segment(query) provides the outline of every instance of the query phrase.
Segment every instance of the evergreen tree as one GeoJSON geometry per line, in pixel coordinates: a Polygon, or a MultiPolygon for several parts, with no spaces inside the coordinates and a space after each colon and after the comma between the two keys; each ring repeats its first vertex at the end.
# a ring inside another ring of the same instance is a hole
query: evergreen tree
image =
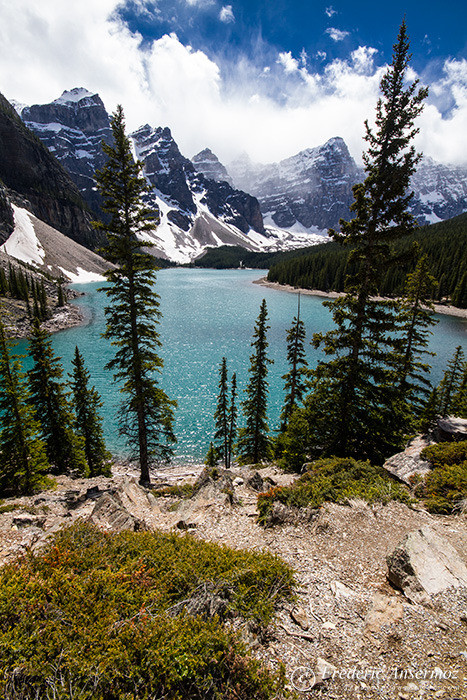
{"type": "Polygon", "coordinates": [[[233,373],[231,383],[230,402],[228,418],[228,424],[229,428],[228,433],[228,467],[231,467],[233,448],[237,434],[237,408],[236,404],[237,390],[237,386],[236,373],[233,373]]]}
{"type": "Polygon", "coordinates": [[[217,403],[217,407],[214,415],[216,431],[215,436],[217,453],[224,463],[225,468],[228,468],[229,464],[228,448],[229,436],[228,409],[228,387],[227,360],[223,356],[219,373],[220,377],[219,382],[219,393],[217,403]]]}
{"type": "Polygon", "coordinates": [[[467,418],[467,362],[464,362],[464,367],[462,377],[461,377],[457,387],[453,394],[451,404],[451,411],[453,415],[458,417],[467,418]]]}
{"type": "Polygon", "coordinates": [[[0,429],[0,491],[18,494],[28,494],[43,484],[43,477],[49,467],[46,456],[45,446],[39,435],[39,425],[34,416],[33,410],[29,402],[29,395],[18,359],[11,356],[6,339],[3,325],[0,320],[0,414],[2,418],[0,429]]]}
{"type": "Polygon", "coordinates": [[[457,402],[462,401],[462,386],[465,381],[466,365],[465,357],[462,346],[458,346],[452,358],[448,363],[443,378],[438,387],[439,411],[440,415],[444,417],[450,415],[453,410],[453,400],[455,396],[457,402]]]}
{"type": "Polygon", "coordinates": [[[410,394],[411,402],[420,406],[429,393],[430,382],[425,375],[430,371],[430,366],[420,360],[422,355],[434,355],[425,349],[429,342],[430,328],[437,323],[433,318],[434,307],[431,301],[437,283],[435,279],[429,272],[427,256],[423,255],[419,259],[414,272],[407,277],[405,297],[401,301],[401,305],[398,317],[399,331],[398,341],[400,345],[401,353],[400,361],[396,361],[396,380],[404,395],[410,394]]]}
{"type": "Polygon", "coordinates": [[[104,201],[103,209],[108,215],[108,222],[96,222],[95,226],[107,233],[107,244],[103,251],[105,257],[116,266],[105,274],[110,285],[104,288],[110,302],[105,311],[107,324],[104,336],[117,348],[115,356],[106,367],[114,372],[114,379],[122,382],[121,392],[126,396],[120,410],[120,433],[126,437],[128,444],[138,459],[140,468],[140,484],[150,484],[150,463],[155,460],[168,460],[173,454],[172,443],[176,442],[173,430],[175,401],[171,400],[160,387],[158,379],[163,363],[157,351],[161,344],[157,327],[160,317],[159,296],[154,290],[157,268],[155,259],[146,249],[151,246],[146,240],[143,245],[139,237],[153,230],[157,222],[153,210],[144,205],[144,197],[150,191],[142,173],[142,163],[134,161],[129,140],[126,135],[123,111],[119,105],[111,120],[113,145],[102,144],[108,163],[95,175],[104,201]]]}
{"type": "Polygon", "coordinates": [[[435,426],[438,415],[438,395],[437,390],[435,387],[430,393],[428,399],[423,407],[421,411],[418,429],[424,434],[428,434],[435,426]]]}
{"type": "Polygon", "coordinates": [[[100,397],[95,387],[89,385],[90,375],[84,364],[84,360],[77,346],[72,362],[73,368],[71,385],[73,396],[73,401],[76,418],[75,423],[76,433],[84,438],[84,450],[89,471],[89,476],[93,477],[102,474],[106,476],[111,476],[109,461],[111,456],[106,448],[103,434],[102,419],[99,414],[99,410],[103,405],[100,397]]]}
{"type": "Polygon", "coordinates": [[[46,444],[48,461],[54,466],[58,473],[65,473],[69,472],[81,475],[87,475],[87,468],[83,445],[84,440],[75,434],[72,428],[73,419],[67,399],[60,381],[63,373],[59,360],[53,353],[49,334],[41,328],[39,321],[35,318],[32,325],[32,333],[29,350],[34,364],[28,372],[29,385],[31,397],[31,403],[35,410],[41,428],[42,436],[46,444]]]}
{"type": "Polygon", "coordinates": [[[47,319],[48,314],[48,310],[47,297],[44,282],[42,279],[41,281],[38,298],[40,315],[41,320],[47,319]]]}
{"type": "Polygon", "coordinates": [[[212,442],[210,442],[210,446],[205,459],[205,465],[210,468],[215,468],[217,464],[218,456],[217,450],[216,449],[212,442]]]}
{"type": "Polygon", "coordinates": [[[61,280],[58,281],[57,290],[57,306],[60,307],[64,307],[66,304],[66,296],[64,291],[63,288],[61,280]]]}
{"type": "Polygon", "coordinates": [[[0,296],[6,296],[10,290],[9,289],[9,285],[8,281],[7,276],[3,267],[0,266],[0,296]]]}
{"type": "Polygon", "coordinates": [[[295,407],[300,404],[303,400],[307,386],[307,380],[306,382],[308,364],[306,358],[304,344],[306,334],[304,324],[300,317],[300,293],[298,296],[298,308],[297,315],[293,320],[292,326],[287,332],[287,360],[290,366],[290,370],[281,378],[285,380],[285,391],[286,393],[284,405],[280,416],[281,426],[281,431],[286,430],[291,415],[295,407]]]}
{"type": "Polygon", "coordinates": [[[389,267],[398,261],[392,255],[390,243],[415,231],[416,223],[407,210],[412,194],[409,190],[410,178],[420,157],[410,143],[417,131],[413,126],[415,118],[420,114],[427,90],[417,88],[417,80],[404,88],[409,59],[409,46],[405,25],[403,21],[394,49],[392,62],[380,83],[382,97],[377,102],[375,131],[365,122],[368,149],[364,156],[366,179],[353,188],[355,200],[351,208],[356,215],[351,221],[340,221],[340,232],[330,231],[334,239],[353,247],[350,257],[357,271],[347,282],[347,295],[327,304],[332,310],[335,329],[323,335],[314,335],[315,347],[324,346],[324,352],[332,359],[320,362],[314,373],[314,396],[309,402],[310,419],[317,422],[312,431],[322,451],[339,456],[355,456],[379,461],[402,444],[404,431],[410,418],[410,407],[394,380],[393,368],[399,349],[396,341],[397,319],[395,302],[379,303],[374,300],[380,281],[389,267]]]}
{"type": "Polygon", "coordinates": [[[269,457],[271,452],[271,447],[268,434],[267,409],[268,381],[267,383],[268,364],[272,364],[272,360],[267,357],[268,342],[266,341],[268,326],[267,308],[265,299],[263,299],[255,328],[251,345],[254,350],[250,358],[249,381],[246,390],[246,398],[242,405],[246,424],[239,432],[238,449],[239,459],[244,463],[257,463],[269,457]]]}

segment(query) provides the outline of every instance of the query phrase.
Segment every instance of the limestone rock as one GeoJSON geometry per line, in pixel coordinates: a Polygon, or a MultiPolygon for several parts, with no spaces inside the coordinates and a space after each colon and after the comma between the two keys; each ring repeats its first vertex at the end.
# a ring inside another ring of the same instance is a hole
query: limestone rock
{"type": "Polygon", "coordinates": [[[260,492],[264,490],[264,483],[263,479],[260,474],[255,470],[252,475],[247,479],[247,485],[254,490],[260,492]]]}
{"type": "Polygon", "coordinates": [[[127,509],[123,506],[120,499],[114,495],[106,493],[98,499],[90,516],[88,521],[103,529],[111,531],[120,532],[126,530],[137,531],[146,529],[144,522],[130,514],[127,509]]]}
{"type": "Polygon", "coordinates": [[[427,526],[408,534],[396,548],[387,558],[388,572],[388,580],[403,591],[407,598],[413,602],[426,604],[430,603],[430,596],[452,587],[456,589],[467,585],[467,567],[453,547],[447,541],[439,539],[427,526]]]}
{"type": "Polygon", "coordinates": [[[309,627],[309,622],[307,614],[305,610],[300,606],[293,609],[290,614],[292,621],[306,631],[309,627]]]}
{"type": "Polygon", "coordinates": [[[348,599],[353,598],[356,596],[355,592],[344,584],[337,580],[331,582],[330,587],[332,592],[337,599],[348,599]]]}
{"type": "Polygon", "coordinates": [[[423,476],[427,474],[431,469],[430,463],[421,459],[420,454],[423,449],[433,443],[429,438],[419,435],[409,442],[405,450],[389,458],[383,465],[384,469],[401,481],[410,485],[410,477],[417,474],[423,476]]]}
{"type": "Polygon", "coordinates": [[[403,618],[403,607],[399,599],[395,596],[386,596],[376,592],[373,598],[372,605],[365,618],[365,632],[378,632],[384,625],[390,625],[403,618]]]}
{"type": "Polygon", "coordinates": [[[460,441],[467,440],[467,420],[459,417],[449,416],[447,417],[438,419],[434,433],[437,440],[442,442],[447,441],[460,441]]]}

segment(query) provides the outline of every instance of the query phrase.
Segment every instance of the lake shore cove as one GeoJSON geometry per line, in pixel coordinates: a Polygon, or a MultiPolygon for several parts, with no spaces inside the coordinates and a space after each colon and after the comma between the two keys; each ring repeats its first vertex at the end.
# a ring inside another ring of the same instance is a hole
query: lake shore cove
{"type": "Polygon", "coordinates": [[[266,528],[258,524],[257,497],[272,488],[289,488],[300,478],[271,466],[257,469],[247,467],[214,471],[174,467],[156,476],[153,490],[140,488],[131,469],[117,465],[111,478],[77,479],[58,477],[56,488],[31,497],[8,499],[1,507],[0,520],[2,569],[0,587],[4,697],[32,698],[47,676],[55,685],[57,698],[69,698],[68,680],[83,698],[266,698],[309,695],[297,692],[299,674],[313,671],[321,692],[340,700],[364,693],[367,698],[428,697],[458,697],[465,681],[467,601],[466,588],[450,588],[429,595],[424,605],[414,602],[388,582],[387,559],[411,533],[429,531],[465,562],[466,514],[439,516],[397,501],[368,503],[350,499],[346,505],[324,503],[309,517],[266,528]],[[369,674],[379,669],[379,683],[369,674]],[[280,675],[283,662],[287,681],[280,675]]]}

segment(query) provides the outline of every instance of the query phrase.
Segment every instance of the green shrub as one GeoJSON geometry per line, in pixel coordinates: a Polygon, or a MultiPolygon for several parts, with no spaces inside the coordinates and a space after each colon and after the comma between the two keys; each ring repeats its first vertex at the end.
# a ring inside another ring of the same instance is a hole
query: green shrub
{"type": "Polygon", "coordinates": [[[434,468],[432,472],[425,477],[425,489],[427,498],[425,504],[428,510],[434,513],[449,514],[460,508],[463,501],[467,500],[467,460],[457,464],[447,464],[434,468]]]}
{"type": "Polygon", "coordinates": [[[184,483],[180,484],[176,484],[153,489],[152,492],[155,497],[169,497],[186,498],[190,498],[193,494],[194,489],[194,485],[189,483],[184,483]]]}
{"type": "Polygon", "coordinates": [[[467,440],[458,442],[444,442],[424,448],[421,453],[421,457],[431,463],[433,470],[425,477],[424,488],[426,499],[425,504],[428,510],[434,513],[449,514],[462,507],[462,502],[467,499],[467,440]]]}
{"type": "Polygon", "coordinates": [[[293,576],[289,567],[273,555],[231,549],[185,536],[155,532],[108,534],[82,522],[59,533],[46,551],[39,555],[28,554],[23,560],[0,570],[0,693],[7,700],[42,698],[93,700],[206,699],[271,698],[285,687],[283,671],[273,674],[250,658],[235,633],[224,624],[224,619],[237,615],[258,625],[267,625],[272,619],[275,607],[282,601],[292,599],[293,576]],[[209,616],[209,608],[217,604],[218,615],[209,616]],[[190,615],[190,605],[200,612],[190,615]]]}
{"type": "Polygon", "coordinates": [[[300,508],[306,507],[317,508],[327,501],[339,503],[344,503],[352,499],[361,499],[370,503],[377,502],[387,503],[392,500],[396,500],[409,504],[410,497],[406,489],[394,481],[390,477],[381,467],[373,466],[369,462],[357,461],[352,458],[339,458],[334,457],[315,461],[310,464],[306,473],[302,476],[290,487],[277,487],[258,496],[259,521],[265,523],[275,500],[289,506],[300,508]]]}
{"type": "Polygon", "coordinates": [[[422,459],[430,462],[433,467],[438,467],[446,465],[451,465],[458,464],[467,460],[467,441],[462,441],[458,442],[446,442],[428,446],[422,450],[421,455],[422,459]]]}

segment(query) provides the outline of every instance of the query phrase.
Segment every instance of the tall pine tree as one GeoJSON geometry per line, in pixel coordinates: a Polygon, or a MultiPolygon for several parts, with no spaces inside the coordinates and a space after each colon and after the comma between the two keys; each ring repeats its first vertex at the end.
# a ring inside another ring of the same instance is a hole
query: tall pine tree
{"type": "Polygon", "coordinates": [[[84,440],[84,449],[90,477],[101,475],[110,476],[110,454],[106,448],[103,434],[102,421],[99,411],[103,404],[101,399],[95,387],[90,385],[90,374],[84,364],[84,359],[76,346],[72,362],[73,370],[71,376],[71,385],[73,397],[73,403],[75,414],[75,430],[84,440]]]}
{"type": "Polygon", "coordinates": [[[1,418],[0,431],[0,489],[1,493],[28,494],[44,485],[44,475],[49,468],[45,446],[39,435],[39,424],[35,417],[33,409],[29,402],[29,394],[18,360],[11,355],[5,335],[4,328],[0,320],[0,414],[1,418]]]}
{"type": "Polygon", "coordinates": [[[353,247],[351,258],[357,270],[352,279],[348,280],[346,296],[326,304],[332,309],[335,329],[323,335],[314,335],[315,347],[322,345],[329,360],[320,362],[314,373],[314,395],[308,401],[313,439],[323,452],[337,455],[366,457],[378,461],[390,452],[399,448],[411,414],[407,401],[394,380],[393,368],[398,348],[396,339],[397,323],[397,304],[375,302],[379,282],[388,268],[397,262],[391,251],[392,242],[415,231],[416,223],[407,209],[412,196],[409,188],[410,180],[420,156],[410,144],[417,131],[413,123],[421,111],[428,90],[418,87],[418,81],[405,85],[409,60],[409,44],[404,21],[401,25],[392,60],[380,84],[382,96],[377,102],[375,130],[365,123],[368,149],[364,156],[366,179],[353,188],[355,200],[351,208],[356,215],[351,221],[340,221],[340,232],[330,231],[334,239],[353,247]]]}
{"type": "Polygon", "coordinates": [[[414,272],[408,275],[406,284],[405,295],[401,301],[398,317],[399,332],[397,341],[400,345],[401,356],[396,359],[395,365],[396,381],[405,396],[409,395],[411,402],[418,411],[425,402],[430,392],[430,383],[427,375],[431,367],[423,360],[423,356],[434,354],[426,350],[428,343],[431,327],[437,323],[433,318],[434,308],[432,300],[437,283],[435,279],[430,273],[426,254],[418,259],[414,272]]]}
{"type": "Polygon", "coordinates": [[[228,444],[229,439],[228,404],[229,400],[228,393],[227,359],[223,356],[219,373],[219,391],[216,410],[214,415],[216,428],[215,437],[217,453],[224,463],[226,470],[229,466],[228,444]]]}
{"type": "Polygon", "coordinates": [[[257,463],[269,457],[271,453],[267,415],[268,382],[267,381],[268,367],[273,361],[267,357],[267,350],[268,344],[267,340],[268,320],[266,302],[263,298],[254,331],[252,344],[253,352],[250,358],[249,381],[246,390],[246,398],[243,403],[243,411],[245,418],[245,426],[240,430],[237,448],[240,461],[244,463],[257,463]]]}
{"type": "Polygon", "coordinates": [[[53,352],[49,335],[40,325],[39,320],[35,318],[32,325],[32,332],[29,351],[33,361],[33,366],[28,372],[31,404],[35,410],[40,425],[43,438],[46,444],[48,460],[55,468],[58,473],[69,473],[86,476],[88,471],[83,446],[83,439],[76,435],[73,430],[73,419],[69,404],[61,381],[63,370],[58,359],[53,352]]]}
{"type": "Polygon", "coordinates": [[[231,468],[233,449],[237,434],[237,407],[236,403],[237,393],[237,386],[236,373],[233,373],[231,382],[230,401],[228,417],[228,467],[231,468]]]}
{"type": "Polygon", "coordinates": [[[465,377],[467,370],[467,365],[464,352],[462,346],[458,346],[455,350],[453,357],[449,361],[444,376],[437,389],[438,399],[438,410],[440,415],[444,417],[453,413],[454,408],[453,403],[462,406],[463,400],[465,403],[465,395],[463,398],[463,389],[465,392],[465,377]]]}
{"type": "Polygon", "coordinates": [[[142,163],[134,161],[129,140],[126,135],[123,111],[120,105],[111,119],[113,145],[102,144],[108,162],[96,176],[103,199],[103,209],[108,215],[108,222],[96,222],[95,226],[107,233],[107,244],[103,251],[105,256],[115,266],[105,274],[110,284],[104,288],[110,303],[105,310],[107,324],[104,336],[116,347],[115,356],[106,367],[114,372],[114,379],[122,383],[121,390],[125,397],[120,410],[120,434],[125,437],[140,466],[140,484],[150,484],[150,464],[155,460],[167,461],[173,453],[172,444],[176,441],[173,430],[175,401],[171,401],[159,385],[159,375],[164,364],[158,352],[161,343],[157,327],[161,313],[159,307],[159,296],[154,290],[157,268],[155,258],[148,252],[149,242],[141,242],[141,236],[150,233],[157,224],[153,210],[144,205],[144,197],[150,191],[142,172],[142,163]]]}
{"type": "Polygon", "coordinates": [[[280,417],[281,424],[280,428],[282,432],[286,429],[291,415],[295,407],[301,404],[303,400],[307,386],[307,363],[304,344],[306,335],[304,323],[300,318],[300,293],[298,296],[298,308],[297,315],[293,320],[291,328],[287,332],[287,361],[291,369],[281,378],[285,380],[285,390],[286,394],[283,408],[280,417]]]}

